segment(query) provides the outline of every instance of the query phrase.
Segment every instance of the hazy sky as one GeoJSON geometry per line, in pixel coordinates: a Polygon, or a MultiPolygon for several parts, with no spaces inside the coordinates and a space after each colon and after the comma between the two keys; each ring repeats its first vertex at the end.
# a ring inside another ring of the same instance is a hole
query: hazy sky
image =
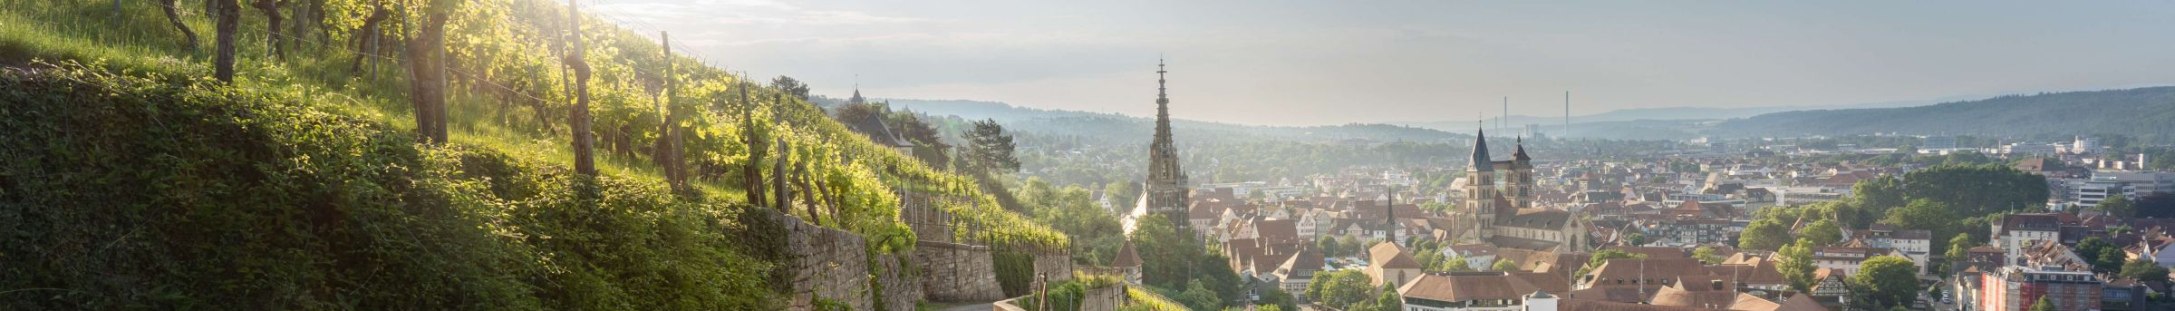
{"type": "Polygon", "coordinates": [[[761,76],[789,75],[809,82],[818,94],[845,96],[857,80],[870,97],[993,100],[1021,106],[1152,115],[1157,55],[1169,58],[1173,114],[1185,119],[1288,125],[1476,119],[1481,114],[1496,115],[1502,97],[1510,96],[1513,114],[1561,115],[1563,90],[1573,92],[1574,115],[1638,107],[1835,105],[2175,84],[2175,2],[2165,1],[1806,1],[1798,4],[1757,1],[1610,1],[1576,2],[1504,1],[977,1],[597,0],[585,6],[642,31],[672,30],[675,42],[717,64],[761,76]]]}

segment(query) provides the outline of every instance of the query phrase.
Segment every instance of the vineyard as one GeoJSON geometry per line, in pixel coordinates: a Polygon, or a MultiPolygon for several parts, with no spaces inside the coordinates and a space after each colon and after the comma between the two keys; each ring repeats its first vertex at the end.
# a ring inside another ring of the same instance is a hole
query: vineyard
{"type": "Polygon", "coordinates": [[[0,147],[12,161],[0,170],[0,228],[19,233],[0,239],[1,290],[28,288],[74,305],[151,300],[227,304],[209,299],[255,297],[246,304],[275,308],[408,308],[579,306],[604,309],[760,306],[766,294],[735,291],[761,282],[734,278],[769,269],[740,244],[761,238],[729,236],[739,209],[768,208],[869,237],[874,253],[902,253],[917,239],[900,218],[898,190],[944,197],[935,204],[981,232],[952,232],[1010,249],[1066,249],[1069,238],[1001,208],[974,179],[934,168],[857,135],[796,94],[672,51],[660,42],[585,14],[576,25],[564,4],[533,0],[433,1],[296,0],[250,2],[238,14],[231,81],[219,81],[213,37],[220,11],[202,5],[235,0],[191,1],[12,0],[0,14],[0,66],[8,70],[8,108],[0,108],[0,147]],[[568,173],[577,156],[568,116],[579,111],[591,114],[597,174],[568,173]],[[417,103],[418,79],[442,76],[444,104],[437,112],[445,142],[430,143],[429,106],[417,103]],[[98,190],[169,189],[113,198],[86,210],[64,209],[98,190]],[[119,231],[96,226],[143,226],[172,232],[119,231]],[[160,176],[173,184],[137,184],[127,180],[160,176]],[[240,261],[257,265],[217,266],[252,254],[274,254],[240,261]],[[117,136],[83,136],[91,124],[117,136]],[[249,253],[216,247],[244,241],[249,253]],[[158,241],[144,235],[195,234],[158,241]],[[331,251],[348,246],[368,250],[358,254],[331,251]],[[183,285],[213,278],[219,286],[183,285]],[[442,35],[442,50],[426,43],[442,35]],[[147,271],[100,271],[118,266],[147,271]],[[587,110],[575,104],[586,92],[587,110]],[[402,282],[445,285],[404,287],[402,282]]]}

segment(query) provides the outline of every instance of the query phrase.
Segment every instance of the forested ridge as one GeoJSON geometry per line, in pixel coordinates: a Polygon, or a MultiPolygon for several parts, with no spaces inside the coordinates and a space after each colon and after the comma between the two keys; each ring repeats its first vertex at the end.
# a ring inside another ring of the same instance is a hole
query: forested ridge
{"type": "Polygon", "coordinates": [[[1967,135],[2013,137],[2061,136],[2102,133],[2132,135],[2149,142],[2166,142],[2175,139],[2158,133],[2175,132],[2175,87],[2152,87],[2145,88],[2015,95],[1914,107],[1799,111],[1774,113],[1723,122],[1710,130],[1712,135],[1730,137],[1780,136],[1785,137],[1824,135],[1828,136],[1891,133],[1926,135],[1967,135]]]}
{"type": "Polygon", "coordinates": [[[806,88],[784,76],[765,83],[668,52],[662,43],[583,14],[576,25],[564,4],[538,0],[434,1],[312,0],[110,1],[10,1],[0,13],[0,103],[0,205],[0,302],[11,310],[61,307],[248,306],[263,309],[771,309],[776,294],[774,239],[740,217],[765,207],[869,237],[873,254],[910,250],[915,234],[899,218],[897,191],[912,191],[952,199],[933,202],[986,232],[977,236],[1001,247],[1064,249],[1071,241],[1062,234],[1000,208],[972,179],[932,167],[856,135],[807,102],[806,88]],[[575,132],[593,134],[594,173],[579,166],[575,132]]]}

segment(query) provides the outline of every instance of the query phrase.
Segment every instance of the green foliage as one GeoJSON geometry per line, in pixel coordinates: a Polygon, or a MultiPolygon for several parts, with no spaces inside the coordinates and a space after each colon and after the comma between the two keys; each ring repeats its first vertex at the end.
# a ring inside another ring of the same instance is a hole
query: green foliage
{"type": "Polygon", "coordinates": [[[1739,238],[1738,247],[1744,250],[1775,250],[1789,243],[1789,227],[1773,219],[1759,219],[1748,224],[1739,238]]]}
{"type": "Polygon", "coordinates": [[[1951,261],[1960,261],[1965,260],[1968,255],[1968,249],[1978,244],[1972,241],[1972,235],[1968,234],[1959,234],[1949,239],[1947,249],[1944,253],[1944,257],[1951,261]]]}
{"type": "Polygon", "coordinates": [[[1256,310],[1301,310],[1297,305],[1297,299],[1287,292],[1279,288],[1274,290],[1263,290],[1260,295],[1260,299],[1255,302],[1256,306],[1256,310]]]}
{"type": "Polygon", "coordinates": [[[1852,194],[1856,207],[1865,209],[1867,214],[1874,215],[1882,215],[1891,209],[1903,207],[1907,203],[1902,182],[1893,176],[1883,175],[1878,178],[1869,180],[1862,180],[1852,186],[1852,194]]]}
{"type": "Polygon", "coordinates": [[[1012,137],[1005,133],[1003,126],[991,120],[973,122],[973,128],[967,133],[965,138],[967,142],[962,153],[963,160],[968,161],[966,166],[972,169],[992,172],[1005,173],[1015,172],[1019,170],[1020,164],[1014,153],[1016,148],[1012,137]]]}
{"type": "Polygon", "coordinates": [[[1717,254],[1715,249],[1710,246],[1701,246],[1694,249],[1692,256],[1704,264],[1718,264],[1727,259],[1719,254],[1717,254]]]}
{"type": "Polygon", "coordinates": [[[1493,271],[1499,271],[1512,272],[1519,271],[1519,265],[1515,262],[1508,259],[1500,259],[1494,262],[1492,267],[1493,271]]]}
{"type": "Polygon", "coordinates": [[[2029,311],[2058,311],[2057,307],[2054,305],[2048,297],[2043,295],[2034,303],[2030,307],[2029,311]]]}
{"type": "Polygon", "coordinates": [[[2124,218],[2133,217],[2136,213],[2136,206],[2122,194],[2112,194],[2095,206],[2094,209],[2101,212],[2118,217],[2124,218]]]}
{"type": "Polygon", "coordinates": [[[1046,310],[1069,311],[1080,310],[1084,299],[1089,288],[1086,284],[1080,282],[1064,281],[1049,286],[1047,292],[1039,296],[1032,294],[1027,294],[1024,298],[1017,300],[1020,307],[1029,310],[1046,310]]]}
{"type": "Polygon", "coordinates": [[[582,179],[558,166],[538,164],[461,143],[435,148],[415,144],[407,132],[380,123],[325,112],[323,104],[294,95],[215,86],[198,81],[108,75],[78,66],[0,74],[0,136],[0,197],[0,247],[0,258],[0,288],[41,288],[50,292],[3,296],[8,309],[111,308],[388,309],[533,309],[551,307],[594,309],[768,309],[773,294],[762,278],[772,266],[742,253],[759,251],[730,234],[746,229],[732,220],[746,208],[675,198],[658,182],[612,175],[582,179]]]}
{"type": "Polygon", "coordinates": [[[2148,259],[2142,258],[2138,260],[2133,260],[2123,264],[2118,275],[2125,278],[2135,279],[2143,283],[2164,283],[2169,281],[2168,274],[2169,270],[2148,259]]]}
{"type": "Polygon", "coordinates": [[[1306,291],[1309,301],[1334,308],[1348,308],[1356,304],[1368,301],[1374,294],[1374,289],[1371,285],[1372,278],[1358,270],[1320,271],[1311,279],[1306,291]]]}
{"type": "Polygon", "coordinates": [[[1854,296],[1863,300],[1852,304],[1879,306],[1909,306],[1919,289],[1915,266],[1909,259],[1893,256],[1876,256],[1861,263],[1858,274],[1850,275],[1847,281],[1854,296]]]}
{"type": "Polygon", "coordinates": [[[1035,178],[1030,178],[1018,188],[1018,199],[1035,222],[1063,233],[1073,240],[1071,253],[1078,263],[1106,264],[1113,257],[1124,241],[1122,224],[1117,215],[1102,207],[1094,201],[1089,190],[1076,186],[1068,186],[1057,190],[1049,184],[1035,178]]]}
{"type": "Polygon", "coordinates": [[[1815,245],[1831,245],[1841,241],[1843,238],[1841,230],[1833,220],[1827,219],[1821,219],[1808,224],[1805,228],[1800,231],[1799,239],[1813,243],[1815,245]]]}
{"type": "Polygon", "coordinates": [[[1953,208],[1958,215],[1981,215],[2021,208],[2046,202],[2049,195],[2046,181],[2043,176],[2015,170],[2006,165],[1989,164],[1985,165],[1942,165],[1910,172],[1903,178],[1906,197],[1913,200],[1931,200],[1953,208]]]}
{"type": "Polygon", "coordinates": [[[1813,272],[1818,268],[1812,258],[1813,246],[1807,241],[1800,241],[1784,247],[1777,252],[1777,270],[1789,281],[1792,288],[1801,292],[1808,292],[1816,280],[1813,280],[1813,272]]]}
{"type": "MultiPolygon", "coordinates": [[[[658,163],[652,160],[668,126],[679,131],[696,189],[723,202],[742,200],[737,190],[752,187],[739,177],[753,152],[743,139],[782,140],[795,148],[761,161],[787,160],[810,164],[807,172],[796,177],[835,192],[836,208],[818,209],[798,216],[886,241],[877,247],[891,252],[911,247],[912,234],[897,218],[896,190],[912,190],[959,199],[939,206],[967,222],[997,231],[995,245],[1026,249],[1064,248],[1070,241],[1060,234],[996,207],[971,179],[940,171],[857,136],[788,90],[744,87],[750,82],[685,56],[667,58],[656,43],[641,35],[592,20],[584,22],[585,62],[596,72],[590,88],[599,166],[605,173],[649,179],[658,175],[658,163]],[[673,94],[666,99],[655,88],[666,62],[675,66],[673,94]],[[672,125],[660,124],[666,109],[687,117],[672,125]]],[[[571,162],[565,118],[573,102],[561,57],[567,54],[560,38],[569,22],[560,4],[542,0],[491,0],[428,8],[390,2],[394,17],[375,33],[358,33],[374,2],[354,0],[326,0],[321,33],[306,39],[285,58],[271,59],[262,44],[239,44],[240,73],[232,87],[308,98],[329,104],[312,109],[397,126],[413,126],[402,49],[393,44],[380,56],[362,57],[350,49],[360,36],[405,36],[411,13],[449,8],[445,55],[452,80],[447,108],[452,141],[493,149],[517,158],[556,163],[571,162]]],[[[170,45],[172,30],[162,14],[148,6],[111,21],[81,22],[85,7],[104,7],[102,0],[45,1],[0,12],[0,59],[16,62],[37,58],[100,62],[91,66],[136,75],[154,73],[171,77],[201,77],[210,71],[200,55],[170,45]]],[[[242,42],[262,42],[263,25],[245,16],[242,42]]],[[[209,21],[193,14],[182,21],[200,29],[209,21]]],[[[803,200],[794,205],[820,205],[803,200]]]]}
{"type": "Polygon", "coordinates": [[[1645,254],[1627,252],[1617,249],[1604,249],[1593,253],[1590,257],[1588,262],[1584,264],[1576,274],[1579,275],[1587,275],[1592,271],[1600,268],[1607,263],[1608,260],[1617,259],[1646,259],[1645,254]]]}
{"type": "Polygon", "coordinates": [[[2076,244],[2072,249],[2075,253],[2089,264],[2094,272],[2101,273],[2115,273],[2122,269],[2122,266],[2127,259],[2127,255],[2122,251],[2121,247],[2098,237],[2088,237],[2076,244]]]}
{"type": "Polygon", "coordinates": [[[1125,292],[1127,304],[1119,310],[1136,311],[1181,311],[1186,310],[1183,305],[1173,301],[1165,297],[1140,287],[1127,287],[1125,292]]]}

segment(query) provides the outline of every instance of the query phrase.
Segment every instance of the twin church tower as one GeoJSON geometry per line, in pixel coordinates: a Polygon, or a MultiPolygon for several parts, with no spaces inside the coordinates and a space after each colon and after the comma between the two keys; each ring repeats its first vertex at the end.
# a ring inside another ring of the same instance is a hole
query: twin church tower
{"type": "MultiPolygon", "coordinates": [[[[1472,217],[1462,232],[1480,240],[1510,244],[1530,245],[1539,249],[1583,250],[1585,245],[1584,222],[1564,211],[1535,207],[1533,166],[1520,138],[1509,161],[1496,161],[1491,158],[1484,131],[1476,134],[1463,191],[1465,200],[1460,208],[1469,211],[1472,217]]],[[[1190,188],[1187,174],[1181,168],[1177,150],[1174,145],[1170,118],[1165,65],[1159,61],[1157,111],[1153,141],[1148,149],[1150,161],[1144,184],[1145,192],[1136,207],[1137,211],[1152,215],[1164,215],[1179,232],[1191,232],[1188,209],[1190,188]]]]}

